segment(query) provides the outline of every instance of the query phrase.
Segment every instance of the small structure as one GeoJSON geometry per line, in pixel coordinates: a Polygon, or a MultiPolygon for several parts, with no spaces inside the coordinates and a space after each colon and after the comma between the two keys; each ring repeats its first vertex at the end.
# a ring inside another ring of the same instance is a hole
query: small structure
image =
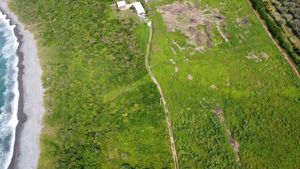
{"type": "Polygon", "coordinates": [[[117,4],[118,9],[121,10],[126,10],[127,5],[125,0],[121,0],[123,1],[118,1],[117,4]]]}
{"type": "Polygon", "coordinates": [[[133,6],[135,10],[139,17],[140,16],[145,16],[146,13],[144,8],[140,2],[135,2],[131,4],[133,5],[131,6],[133,6]]]}

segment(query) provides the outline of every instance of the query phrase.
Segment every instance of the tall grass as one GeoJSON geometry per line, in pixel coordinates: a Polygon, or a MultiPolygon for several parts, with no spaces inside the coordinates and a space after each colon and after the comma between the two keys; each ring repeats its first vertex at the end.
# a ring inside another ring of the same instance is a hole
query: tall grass
{"type": "Polygon", "coordinates": [[[84,0],[41,0],[37,1],[27,0],[15,0],[13,4],[17,13],[27,25],[29,29],[34,31],[38,40],[44,73],[44,85],[47,90],[45,96],[47,108],[45,120],[45,127],[41,141],[42,149],[40,164],[40,168],[172,168],[172,161],[164,114],[160,101],[160,96],[155,86],[151,81],[144,66],[145,45],[148,39],[148,30],[146,26],[139,23],[136,17],[129,17],[119,20],[111,5],[114,1],[84,0]]]}
{"type": "MultiPolygon", "coordinates": [[[[212,9],[217,8],[226,17],[228,42],[223,41],[219,45],[209,48],[203,53],[195,52],[190,49],[182,51],[177,50],[177,56],[171,51],[172,40],[187,41],[186,37],[178,35],[178,32],[168,32],[161,14],[153,10],[152,20],[154,26],[153,49],[151,54],[153,70],[165,92],[174,128],[174,133],[179,159],[180,167],[185,168],[296,168],[300,165],[299,155],[300,123],[300,101],[300,83],[279,51],[268,36],[246,0],[233,0],[229,1],[213,0],[196,1],[201,9],[212,9]],[[240,149],[241,167],[235,160],[233,151],[228,142],[225,130],[213,112],[218,106],[223,110],[226,123],[232,133],[233,138],[240,142],[240,149]],[[258,62],[245,58],[251,52],[259,53],[264,52],[271,58],[258,62]],[[245,26],[238,26],[237,18],[247,18],[249,25],[245,26]],[[193,80],[187,80],[189,74],[193,76],[193,80]],[[175,73],[175,66],[179,69],[179,73],[175,73]],[[171,64],[170,59],[175,61],[176,65],[171,64]],[[245,36],[243,40],[240,35],[245,36]]],[[[152,8],[166,4],[173,1],[156,1],[152,3],[152,8]]],[[[218,32],[214,32],[214,37],[219,39],[218,32]]]]}

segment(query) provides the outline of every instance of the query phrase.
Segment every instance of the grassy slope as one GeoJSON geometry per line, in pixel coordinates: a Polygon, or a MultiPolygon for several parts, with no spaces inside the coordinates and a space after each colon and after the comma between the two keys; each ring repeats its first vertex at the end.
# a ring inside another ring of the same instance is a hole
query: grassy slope
{"type": "Polygon", "coordinates": [[[148,30],[146,26],[135,22],[136,18],[128,18],[122,21],[117,20],[109,5],[113,2],[108,1],[90,0],[86,1],[78,0],[41,0],[37,1],[27,0],[15,0],[13,5],[15,10],[28,26],[36,35],[39,43],[44,72],[44,82],[47,89],[45,98],[48,112],[45,118],[46,127],[43,131],[42,142],[42,151],[40,163],[40,168],[128,168],[132,167],[149,168],[172,168],[172,162],[169,143],[164,115],[158,92],[148,76],[144,66],[144,57],[145,49],[148,38],[148,30]]]}
{"type": "MultiPolygon", "coordinates": [[[[152,20],[155,28],[151,63],[154,71],[164,90],[169,104],[179,158],[181,168],[233,168],[238,167],[235,162],[233,153],[227,142],[224,130],[217,119],[211,111],[219,104],[224,111],[226,121],[232,132],[234,138],[238,140],[241,146],[240,152],[242,168],[297,168],[300,164],[299,156],[300,148],[300,90],[300,81],[295,77],[290,68],[263,29],[246,0],[233,0],[229,1],[213,0],[203,0],[199,3],[203,8],[206,4],[211,8],[217,7],[226,18],[230,43],[223,42],[219,45],[201,53],[190,56],[188,51],[178,52],[178,55],[174,55],[170,47],[172,40],[186,41],[180,33],[168,33],[161,15],[153,9],[152,20]],[[256,62],[245,57],[249,52],[265,52],[271,57],[266,61],[256,62]],[[237,27],[236,18],[249,17],[251,25],[246,27],[237,27]],[[168,59],[175,59],[179,68],[179,73],[175,74],[174,67],[168,59]],[[238,34],[243,34],[247,38],[240,43],[238,34]],[[187,80],[188,73],[194,77],[192,81],[187,80]],[[217,86],[217,91],[210,88],[211,84],[217,86]],[[188,58],[189,62],[183,62],[184,57],[188,58]]],[[[172,2],[173,1],[159,1],[152,3],[152,8],[164,4],[172,2]]],[[[215,39],[220,39],[220,35],[216,35],[215,39]]]]}

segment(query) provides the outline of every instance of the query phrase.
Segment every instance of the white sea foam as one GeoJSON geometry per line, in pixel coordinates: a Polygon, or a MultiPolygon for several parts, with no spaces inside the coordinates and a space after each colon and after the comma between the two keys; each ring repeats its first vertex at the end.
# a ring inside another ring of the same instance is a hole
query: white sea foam
{"type": "Polygon", "coordinates": [[[0,12],[0,31],[3,35],[5,39],[4,45],[1,51],[3,57],[6,61],[6,73],[4,81],[5,87],[5,91],[3,95],[4,97],[4,104],[1,108],[0,121],[1,121],[0,126],[0,138],[9,138],[11,139],[6,141],[9,143],[9,147],[8,151],[3,145],[3,151],[0,147],[0,169],[5,168],[3,169],[7,169],[13,155],[13,152],[15,140],[15,133],[18,122],[17,114],[18,110],[19,93],[18,86],[18,70],[19,72],[18,65],[19,59],[16,53],[19,43],[17,42],[17,38],[14,33],[15,25],[10,25],[10,20],[6,19],[6,15],[5,15],[0,12]]]}

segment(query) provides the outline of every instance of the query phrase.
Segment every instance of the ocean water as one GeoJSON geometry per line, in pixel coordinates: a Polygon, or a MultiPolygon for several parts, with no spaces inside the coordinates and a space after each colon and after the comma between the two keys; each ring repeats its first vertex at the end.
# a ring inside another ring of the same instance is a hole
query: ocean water
{"type": "Polygon", "coordinates": [[[15,26],[10,25],[5,15],[0,12],[0,169],[6,169],[10,162],[13,154],[13,150],[15,139],[15,132],[18,121],[17,119],[18,103],[19,98],[18,83],[17,79],[18,77],[18,58],[16,54],[17,49],[19,44],[13,30],[15,26]]]}

